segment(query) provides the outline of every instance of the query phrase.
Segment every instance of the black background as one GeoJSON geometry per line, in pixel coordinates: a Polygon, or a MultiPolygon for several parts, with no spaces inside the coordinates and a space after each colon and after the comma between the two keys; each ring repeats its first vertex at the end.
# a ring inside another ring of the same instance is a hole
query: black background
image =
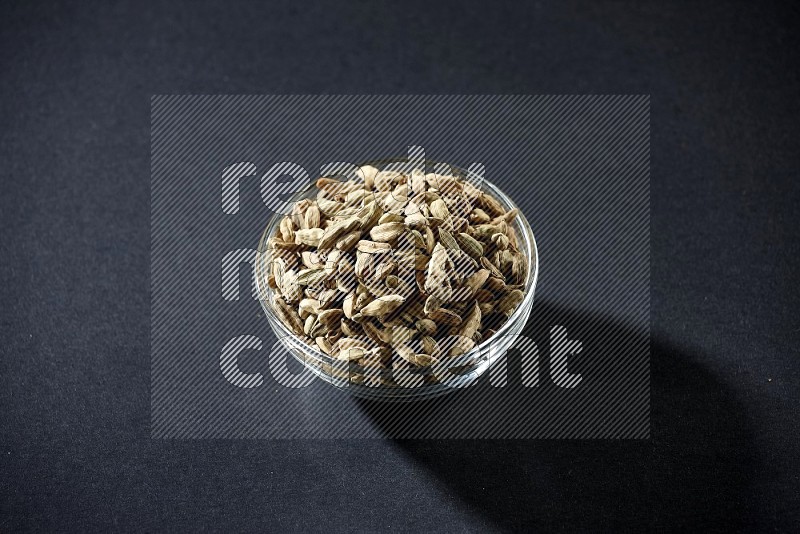
{"type": "Polygon", "coordinates": [[[2,182],[0,422],[0,529],[5,530],[377,530],[593,529],[699,526],[709,529],[797,530],[800,511],[797,439],[798,369],[797,213],[798,127],[797,15],[790,3],[589,3],[359,2],[322,4],[173,2],[153,4],[4,2],[0,22],[0,151],[2,182]],[[160,93],[598,93],[651,95],[652,199],[652,440],[643,441],[158,441],[149,439],[149,95],[160,93]]]}

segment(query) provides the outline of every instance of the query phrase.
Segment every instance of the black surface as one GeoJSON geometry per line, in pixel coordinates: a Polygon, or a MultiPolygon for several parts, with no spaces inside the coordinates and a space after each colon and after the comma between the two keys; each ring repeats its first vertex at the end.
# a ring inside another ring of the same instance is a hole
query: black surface
{"type": "Polygon", "coordinates": [[[797,17],[791,4],[664,5],[660,2],[479,4],[469,2],[384,6],[366,2],[311,7],[293,3],[167,2],[156,4],[4,2],[0,19],[0,150],[2,181],[0,424],[0,530],[356,530],[594,529],[699,526],[715,530],[796,530],[800,527],[797,434],[798,364],[797,222],[798,121],[797,17]],[[149,437],[148,257],[149,251],[149,100],[153,93],[641,93],[652,94],[652,439],[648,441],[460,441],[153,441],[149,437]]]}

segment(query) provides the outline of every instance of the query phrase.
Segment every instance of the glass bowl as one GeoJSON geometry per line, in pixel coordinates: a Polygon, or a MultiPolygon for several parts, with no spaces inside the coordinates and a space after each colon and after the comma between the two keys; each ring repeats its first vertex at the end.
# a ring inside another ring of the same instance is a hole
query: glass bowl
{"type": "MultiPolygon", "coordinates": [[[[532,308],[539,267],[538,252],[532,229],[521,210],[511,224],[517,235],[518,247],[528,260],[528,270],[524,286],[524,298],[509,318],[492,337],[484,341],[463,355],[441,361],[438,366],[411,371],[399,381],[405,385],[366,385],[364,376],[376,371],[368,371],[353,363],[333,358],[309,344],[286,327],[277,316],[270,303],[273,292],[267,282],[271,258],[267,242],[276,232],[284,215],[279,213],[272,216],[259,241],[255,270],[256,285],[260,302],[266,317],[275,335],[285,349],[315,375],[333,386],[362,398],[386,401],[411,401],[434,397],[468,387],[514,344],[529,318],[532,308]]],[[[495,185],[484,179],[480,188],[498,200],[507,211],[518,206],[495,185]]],[[[373,166],[381,170],[399,164],[399,160],[380,160],[360,164],[373,166]]],[[[289,198],[290,205],[304,198],[315,197],[317,188],[312,187],[289,198]]],[[[454,174],[465,175],[463,170],[451,166],[454,174]]],[[[397,379],[397,370],[393,376],[397,379]]]]}

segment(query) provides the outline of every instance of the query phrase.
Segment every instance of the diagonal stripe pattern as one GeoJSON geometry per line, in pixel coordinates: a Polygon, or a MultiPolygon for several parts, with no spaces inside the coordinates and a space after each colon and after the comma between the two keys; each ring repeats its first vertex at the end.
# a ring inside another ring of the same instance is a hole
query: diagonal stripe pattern
{"type": "Polygon", "coordinates": [[[151,103],[151,434],[157,438],[649,438],[650,269],[649,226],[649,96],[588,95],[568,96],[457,96],[281,95],[277,96],[153,96],[151,103]],[[256,300],[251,297],[252,255],[273,208],[315,179],[326,164],[408,156],[408,146],[424,146],[426,158],[466,168],[473,163],[483,164],[488,178],[513,199],[532,224],[542,265],[532,313],[513,349],[471,385],[442,398],[404,404],[360,400],[317,379],[308,380],[301,365],[283,353],[256,300]],[[264,185],[261,179],[276,163],[299,172],[264,185]],[[559,375],[559,348],[573,340],[581,347],[566,358],[567,375],[559,375]],[[241,259],[237,278],[222,273],[226,257],[228,267],[241,259]]]}

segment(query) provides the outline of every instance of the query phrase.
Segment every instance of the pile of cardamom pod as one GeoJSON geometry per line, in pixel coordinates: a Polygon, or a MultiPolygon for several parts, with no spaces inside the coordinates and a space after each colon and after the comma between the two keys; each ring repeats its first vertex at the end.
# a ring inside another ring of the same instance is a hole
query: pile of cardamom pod
{"type": "MultiPolygon", "coordinates": [[[[268,242],[268,286],[273,289],[270,305],[281,322],[297,336],[335,360],[350,362],[359,371],[350,375],[355,382],[374,381],[373,385],[397,385],[399,373],[424,369],[448,360],[460,363],[451,369],[454,374],[469,368],[460,357],[479,344],[491,338],[522,301],[529,260],[519,250],[513,223],[518,210],[506,210],[496,199],[462,178],[434,173],[385,171],[364,165],[355,179],[347,180],[325,177],[316,180],[317,196],[297,201],[268,242]]],[[[440,381],[442,376],[427,375],[425,380],[440,381]]]]}

